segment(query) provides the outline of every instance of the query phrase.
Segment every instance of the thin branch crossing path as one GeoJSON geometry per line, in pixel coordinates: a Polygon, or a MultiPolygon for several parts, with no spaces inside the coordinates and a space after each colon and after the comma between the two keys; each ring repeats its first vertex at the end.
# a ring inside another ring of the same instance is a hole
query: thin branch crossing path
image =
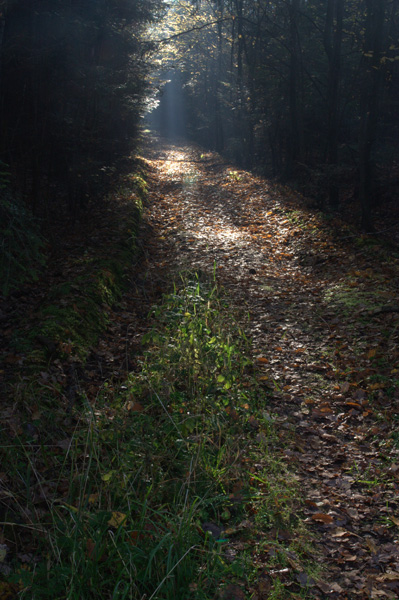
{"type": "Polygon", "coordinates": [[[143,222],[146,281],[161,286],[181,270],[214,272],[228,293],[231,303],[250,315],[247,331],[252,340],[253,355],[261,380],[270,391],[270,405],[265,407],[281,430],[281,454],[296,474],[303,495],[305,519],[319,540],[320,564],[326,569],[325,582],[314,587],[314,598],[397,598],[399,591],[399,455],[398,412],[399,389],[398,316],[395,308],[399,275],[398,255],[376,238],[365,238],[353,232],[336,218],[329,220],[308,208],[305,201],[289,189],[226,165],[219,156],[193,146],[162,143],[154,137],[143,152],[150,174],[150,196],[143,222]]]}

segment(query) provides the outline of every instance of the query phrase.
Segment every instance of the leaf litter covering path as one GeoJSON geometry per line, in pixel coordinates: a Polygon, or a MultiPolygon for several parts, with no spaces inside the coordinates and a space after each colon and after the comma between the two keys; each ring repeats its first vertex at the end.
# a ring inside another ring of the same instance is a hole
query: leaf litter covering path
{"type": "MultiPolygon", "coordinates": [[[[389,303],[395,299],[399,280],[398,259],[388,256],[378,244],[368,247],[367,240],[357,239],[340,224],[325,226],[321,216],[316,216],[289,190],[225,165],[218,156],[193,146],[176,146],[153,139],[144,151],[150,171],[151,194],[144,220],[144,234],[152,236],[151,255],[147,257],[148,280],[161,280],[165,273],[184,269],[212,271],[216,264],[217,278],[229,292],[232,303],[248,311],[251,318],[248,328],[261,379],[272,391],[271,407],[265,407],[276,417],[284,444],[285,460],[291,463],[303,490],[306,520],[319,538],[320,562],[327,571],[324,582],[306,581],[316,598],[399,598],[399,485],[398,386],[397,309],[389,303]]],[[[254,557],[261,569],[262,558],[254,557]]]]}

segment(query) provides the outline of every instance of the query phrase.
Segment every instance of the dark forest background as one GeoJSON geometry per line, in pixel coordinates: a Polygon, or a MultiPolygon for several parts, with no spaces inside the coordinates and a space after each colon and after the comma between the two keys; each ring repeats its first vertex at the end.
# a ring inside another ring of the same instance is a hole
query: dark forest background
{"type": "Polygon", "coordinates": [[[58,192],[67,192],[71,210],[86,202],[86,197],[104,184],[106,170],[122,157],[129,153],[131,141],[136,138],[138,117],[141,110],[146,71],[141,38],[144,24],[151,18],[153,7],[151,2],[112,0],[61,1],[57,0],[14,0],[2,2],[0,27],[1,69],[0,115],[1,131],[0,158],[9,168],[13,184],[26,200],[29,207],[40,214],[49,209],[58,192]]]}
{"type": "Polygon", "coordinates": [[[349,196],[357,201],[363,230],[373,231],[373,211],[386,197],[393,198],[399,178],[398,162],[399,142],[399,0],[227,0],[162,3],[139,0],[1,0],[0,5],[0,171],[3,270],[14,268],[28,274],[27,261],[38,252],[40,233],[64,213],[73,220],[106,192],[124,159],[137,146],[139,121],[158,85],[160,104],[151,117],[164,133],[185,136],[218,151],[239,165],[290,182],[315,199],[319,209],[338,209],[349,196]]]}
{"type": "Polygon", "coordinates": [[[3,292],[7,293],[20,283],[34,276],[44,259],[44,233],[47,241],[56,243],[70,224],[73,228],[82,214],[90,214],[90,207],[106,196],[123,162],[137,144],[137,127],[142,108],[149,64],[145,57],[149,45],[142,42],[145,28],[155,15],[156,4],[150,0],[1,0],[0,5],[0,220],[0,272],[3,292]]]}

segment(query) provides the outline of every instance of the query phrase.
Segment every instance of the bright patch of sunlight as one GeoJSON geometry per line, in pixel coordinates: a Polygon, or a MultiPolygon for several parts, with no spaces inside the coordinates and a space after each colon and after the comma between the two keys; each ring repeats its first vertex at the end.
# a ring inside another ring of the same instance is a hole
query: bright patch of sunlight
{"type": "Polygon", "coordinates": [[[235,229],[227,227],[222,227],[222,228],[212,232],[213,237],[220,240],[231,241],[235,241],[240,239],[244,237],[243,233],[240,229],[236,228],[235,229]]]}
{"type": "Polygon", "coordinates": [[[190,235],[198,240],[212,244],[216,244],[220,249],[224,246],[228,249],[234,243],[234,247],[241,246],[247,246],[250,241],[250,237],[239,229],[237,228],[228,227],[222,224],[206,225],[202,223],[196,223],[197,227],[200,226],[200,228],[194,230],[190,235]]]}

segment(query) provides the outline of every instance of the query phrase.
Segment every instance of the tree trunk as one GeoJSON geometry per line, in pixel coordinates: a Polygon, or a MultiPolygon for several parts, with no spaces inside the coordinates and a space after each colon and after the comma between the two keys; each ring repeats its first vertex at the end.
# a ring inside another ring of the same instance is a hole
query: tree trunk
{"type": "Polygon", "coordinates": [[[367,9],[363,58],[364,82],[363,99],[359,145],[359,196],[362,213],[362,226],[365,231],[373,231],[372,213],[374,178],[374,162],[372,156],[376,138],[379,115],[379,96],[381,87],[383,68],[381,62],[381,58],[384,42],[384,27],[386,0],[366,0],[367,9]]]}
{"type": "Polygon", "coordinates": [[[222,41],[222,24],[221,20],[223,17],[223,5],[221,4],[219,9],[218,18],[220,19],[217,25],[218,35],[218,46],[217,69],[217,73],[215,89],[215,147],[218,152],[222,152],[224,148],[224,137],[221,110],[221,104],[220,100],[221,96],[221,89],[220,91],[222,76],[222,60],[223,54],[222,41]]]}
{"type": "Polygon", "coordinates": [[[328,118],[327,141],[327,162],[329,169],[328,177],[329,185],[328,183],[329,204],[333,209],[337,209],[339,204],[339,187],[336,180],[336,169],[338,162],[338,117],[339,95],[341,63],[341,53],[343,24],[344,0],[328,0],[324,42],[329,64],[328,81],[328,118]]]}
{"type": "Polygon", "coordinates": [[[295,163],[304,161],[303,123],[300,93],[301,57],[301,51],[299,42],[298,25],[298,19],[300,4],[300,0],[291,0],[289,7],[290,58],[289,81],[289,101],[290,123],[290,145],[288,150],[287,163],[287,178],[291,177],[294,173],[295,163]]]}

